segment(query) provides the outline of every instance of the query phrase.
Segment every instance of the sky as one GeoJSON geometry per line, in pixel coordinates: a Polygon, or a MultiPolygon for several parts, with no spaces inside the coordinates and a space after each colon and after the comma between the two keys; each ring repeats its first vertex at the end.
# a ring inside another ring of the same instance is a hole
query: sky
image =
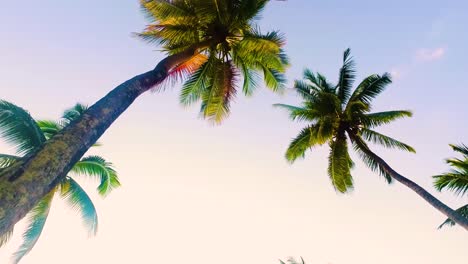
{"type": "MultiPolygon", "coordinates": [[[[299,100],[291,90],[282,96],[260,88],[252,98],[238,96],[230,117],[220,126],[214,126],[198,117],[198,106],[183,108],[178,102],[179,85],[163,92],[144,94],[119,118],[100,140],[103,146],[91,151],[114,163],[123,186],[104,199],[96,196],[97,183],[90,179],[79,179],[95,202],[99,215],[99,231],[96,237],[88,238],[77,214],[56,197],[43,234],[36,246],[23,260],[23,264],[50,263],[202,263],[206,264],[275,263],[290,256],[302,256],[309,264],[465,264],[468,257],[468,235],[459,227],[436,230],[445,217],[409,190],[397,184],[390,185],[358,161],[354,172],[355,190],[348,195],[336,194],[326,174],[327,148],[319,148],[307,153],[306,158],[291,165],[284,160],[284,152],[289,142],[305,124],[290,122],[285,112],[271,106],[275,103],[297,104],[299,100]]],[[[468,1],[363,1],[320,1],[290,0],[270,3],[260,23],[264,30],[279,29],[287,38],[286,50],[292,62],[287,74],[289,84],[300,77],[304,67],[324,73],[329,79],[336,80],[344,49],[350,47],[357,63],[358,80],[374,73],[391,72],[394,82],[375,102],[375,110],[411,109],[415,117],[383,127],[382,131],[415,147],[417,154],[386,150],[375,145],[375,151],[389,162],[396,170],[425,187],[454,208],[467,202],[466,197],[456,197],[451,193],[439,193],[433,189],[431,176],[448,170],[443,160],[453,155],[448,143],[468,142],[467,104],[468,90],[463,79],[468,69],[468,16],[468,1]]],[[[147,25],[136,0],[64,1],[54,0],[3,1],[0,11],[0,98],[14,103],[30,111],[35,118],[55,119],[67,108],[78,102],[92,104],[121,82],[154,67],[163,56],[156,46],[146,44],[131,35],[147,25]]],[[[19,244],[25,225],[24,221],[17,225],[14,237],[8,245],[0,249],[0,263],[6,263],[19,244]]],[[[11,153],[11,148],[0,141],[1,153],[11,153]]]]}

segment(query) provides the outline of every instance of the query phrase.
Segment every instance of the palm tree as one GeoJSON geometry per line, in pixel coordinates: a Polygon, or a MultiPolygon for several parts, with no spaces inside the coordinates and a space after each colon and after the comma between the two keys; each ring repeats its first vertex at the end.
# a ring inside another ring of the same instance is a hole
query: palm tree
{"type": "Polygon", "coordinates": [[[328,143],[330,149],[328,174],[335,189],[343,194],[353,188],[353,179],[351,175],[351,170],[354,164],[348,150],[348,141],[350,141],[354,149],[369,168],[380,173],[390,184],[394,179],[413,190],[435,208],[468,230],[468,219],[453,210],[441,202],[417,184],[398,173],[368,147],[368,142],[379,144],[385,147],[398,149],[411,152],[415,152],[413,148],[404,143],[375,131],[375,128],[398,119],[412,116],[411,112],[406,110],[400,110],[371,113],[372,100],[385,90],[386,86],[392,82],[389,74],[378,75],[374,74],[367,77],[352,92],[352,88],[355,78],[355,65],[348,48],[344,53],[343,65],[339,73],[338,85],[331,84],[320,72],[316,74],[309,70],[304,71],[304,80],[295,82],[294,88],[302,98],[303,102],[301,106],[295,106],[280,104],[275,105],[288,110],[292,120],[305,121],[309,123],[290,144],[286,152],[286,160],[293,162],[300,157],[304,157],[305,152],[310,148],[328,143]]]}
{"type": "MultiPolygon", "coordinates": [[[[463,159],[455,158],[450,158],[446,160],[446,163],[450,165],[452,168],[449,172],[439,175],[433,176],[435,180],[434,185],[437,190],[441,191],[445,189],[450,190],[454,192],[458,195],[464,195],[468,194],[468,147],[463,144],[459,145],[450,145],[454,151],[459,153],[463,155],[463,159]]],[[[455,210],[464,216],[468,218],[468,204],[455,210]]],[[[441,228],[446,225],[451,226],[455,225],[455,222],[449,218],[443,223],[438,227],[441,228]]]]}
{"type": "Polygon", "coordinates": [[[151,20],[151,25],[138,35],[146,40],[159,44],[167,55],[154,69],[139,75],[121,84],[87,110],[80,119],[73,122],[48,141],[28,158],[11,166],[0,175],[0,234],[5,234],[53,188],[63,179],[71,168],[108,128],[133,102],[138,96],[152,88],[158,88],[167,77],[185,77],[186,81],[182,88],[181,101],[186,104],[201,100],[201,110],[204,117],[219,123],[229,112],[229,108],[238,88],[242,87],[244,94],[249,95],[260,85],[259,77],[263,77],[266,86],[275,91],[281,91],[284,83],[284,72],[287,65],[287,59],[282,49],[284,41],[280,32],[261,33],[256,23],[260,14],[270,0],[141,0],[141,7],[151,20]]]}
{"type": "MultiPolygon", "coordinates": [[[[71,207],[79,211],[89,234],[94,236],[97,232],[98,222],[96,210],[90,198],[80,185],[75,181],[73,176],[78,176],[82,175],[96,177],[101,181],[97,189],[100,196],[105,196],[120,185],[117,174],[112,165],[103,158],[98,156],[86,156],[73,165],[69,174],[50,190],[29,213],[28,227],[23,236],[24,241],[14,256],[14,263],[18,263],[34,246],[40,237],[50,210],[53,197],[57,193],[68,202],[71,207]]],[[[4,170],[27,157],[71,122],[77,119],[86,111],[87,107],[79,104],[65,111],[59,122],[47,120],[34,120],[27,111],[11,103],[4,101],[0,101],[0,112],[4,113],[0,119],[0,127],[3,128],[1,136],[15,147],[19,156],[0,154],[0,170],[4,170]]],[[[8,241],[12,231],[0,237],[0,246],[8,241]]]]}
{"type": "Polygon", "coordinates": [[[280,262],[280,264],[287,264],[285,263],[292,264],[305,264],[305,262],[303,258],[301,256],[301,262],[297,261],[293,258],[291,258],[293,257],[289,258],[287,262],[285,262],[281,260],[279,260],[280,262]]]}

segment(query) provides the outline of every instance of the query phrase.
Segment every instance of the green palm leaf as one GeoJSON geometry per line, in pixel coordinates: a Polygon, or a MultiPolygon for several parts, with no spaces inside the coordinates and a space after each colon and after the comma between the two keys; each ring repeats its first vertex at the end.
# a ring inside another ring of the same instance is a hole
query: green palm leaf
{"type": "Polygon", "coordinates": [[[343,59],[343,65],[341,69],[340,70],[339,81],[337,87],[338,88],[337,93],[338,98],[340,99],[342,103],[345,103],[346,101],[349,97],[351,93],[351,91],[355,78],[355,64],[350,54],[350,49],[348,49],[344,52],[343,59]]]}
{"type": "Polygon", "coordinates": [[[64,111],[62,118],[64,126],[65,126],[74,121],[78,119],[87,111],[88,107],[88,106],[85,105],[80,103],[77,103],[76,105],[64,111]]]}
{"type": "Polygon", "coordinates": [[[98,156],[89,156],[82,159],[78,162],[72,167],[71,172],[75,173],[79,175],[83,175],[94,176],[99,177],[100,183],[97,189],[99,194],[103,196],[107,195],[114,189],[121,185],[118,179],[117,174],[113,167],[112,163],[108,162],[103,158],[98,156]]]}
{"type": "MultiPolygon", "coordinates": [[[[8,230],[4,233],[0,235],[0,247],[1,247],[7,243],[11,238],[13,234],[14,229],[12,226],[12,228],[8,230]]],[[[1,224],[1,220],[0,222],[1,224]]]]}
{"type": "Polygon", "coordinates": [[[328,169],[328,174],[335,189],[340,192],[343,193],[347,192],[353,189],[353,182],[352,177],[350,171],[352,162],[348,152],[346,136],[342,133],[334,140],[330,144],[329,164],[328,169]]]}
{"type": "Polygon", "coordinates": [[[23,235],[23,242],[18,250],[14,253],[13,258],[13,263],[18,263],[25,255],[29,253],[34,246],[38,240],[42,232],[47,218],[50,210],[51,204],[55,191],[55,189],[41,199],[39,202],[31,211],[28,219],[29,223],[28,227],[26,231],[23,235]]]}
{"type": "MultiPolygon", "coordinates": [[[[468,192],[468,169],[461,170],[453,169],[450,172],[439,175],[433,176],[435,180],[434,186],[437,190],[441,191],[445,188],[454,192],[458,195],[463,195],[468,192]]],[[[465,160],[465,167],[468,167],[467,162],[465,160]]]]}
{"type": "Polygon", "coordinates": [[[22,157],[14,156],[15,155],[0,154],[0,168],[5,168],[9,167],[15,163],[16,162],[22,159],[20,158],[22,157]]]}
{"type": "Polygon", "coordinates": [[[369,105],[372,99],[373,99],[385,90],[386,86],[392,82],[389,74],[386,73],[381,76],[376,74],[371,75],[362,81],[353,93],[349,101],[361,101],[369,105]]]}
{"type": "Polygon", "coordinates": [[[387,173],[387,172],[381,163],[372,156],[366,153],[370,150],[367,145],[362,138],[355,136],[351,139],[353,139],[353,146],[354,150],[358,153],[361,159],[367,167],[368,167],[373,171],[378,173],[386,179],[387,183],[392,183],[393,180],[390,174],[387,173]],[[356,144],[358,143],[355,141],[359,141],[360,144],[356,144]]]}
{"type": "Polygon", "coordinates": [[[185,105],[189,105],[201,99],[202,95],[208,88],[211,84],[212,79],[212,75],[215,65],[216,61],[215,60],[215,56],[210,56],[208,60],[197,70],[193,73],[183,85],[180,96],[180,100],[181,104],[185,105]]]}
{"type": "Polygon", "coordinates": [[[456,145],[450,144],[450,145],[454,151],[458,152],[464,155],[466,159],[467,157],[468,159],[468,146],[464,145],[465,144],[456,145]]]}
{"type": "Polygon", "coordinates": [[[415,153],[416,151],[410,146],[397,140],[377,132],[369,129],[364,128],[360,131],[362,132],[362,136],[365,140],[373,142],[373,143],[382,145],[387,148],[395,148],[406,151],[415,153]]]}
{"type": "Polygon", "coordinates": [[[88,235],[96,235],[98,226],[98,219],[95,207],[88,195],[86,193],[76,181],[69,177],[67,177],[61,182],[60,189],[60,193],[61,197],[65,199],[68,203],[72,209],[77,210],[81,215],[84,225],[88,230],[88,235]]]}
{"type": "MultiPolygon", "coordinates": [[[[468,204],[466,205],[461,207],[456,210],[459,213],[463,216],[467,218],[468,218],[468,204]]],[[[456,224],[453,220],[449,219],[447,219],[437,228],[439,229],[443,228],[445,226],[454,226],[456,224]]]]}
{"type": "Polygon", "coordinates": [[[282,108],[288,111],[290,115],[290,119],[292,120],[307,121],[316,121],[319,117],[317,112],[312,109],[310,109],[302,107],[298,107],[290,105],[284,104],[274,104],[273,106],[282,108]]]}
{"type": "Polygon", "coordinates": [[[63,129],[63,124],[60,123],[52,120],[40,120],[36,122],[38,126],[46,138],[47,140],[51,138],[56,135],[59,131],[63,129]]]}
{"type": "Polygon", "coordinates": [[[388,124],[398,119],[403,118],[410,117],[412,116],[412,112],[407,110],[397,110],[393,111],[389,111],[366,114],[360,117],[362,123],[367,127],[371,128],[380,126],[384,124],[388,124]]]}
{"type": "Polygon", "coordinates": [[[237,74],[234,70],[232,63],[229,61],[225,63],[219,61],[215,67],[216,67],[211,85],[204,93],[202,97],[202,106],[201,111],[204,117],[209,119],[219,124],[229,113],[230,103],[235,96],[237,91],[235,83],[237,74]]]}
{"type": "Polygon", "coordinates": [[[320,129],[319,125],[315,124],[302,129],[298,136],[292,140],[286,152],[285,156],[288,161],[293,162],[298,158],[304,157],[306,150],[315,146],[323,144],[324,142],[318,135],[320,129]]]}
{"type": "Polygon", "coordinates": [[[4,138],[6,142],[11,144],[15,147],[18,154],[27,154],[39,147],[46,141],[46,139],[34,120],[27,111],[11,103],[1,100],[0,101],[0,136],[4,138]]]}

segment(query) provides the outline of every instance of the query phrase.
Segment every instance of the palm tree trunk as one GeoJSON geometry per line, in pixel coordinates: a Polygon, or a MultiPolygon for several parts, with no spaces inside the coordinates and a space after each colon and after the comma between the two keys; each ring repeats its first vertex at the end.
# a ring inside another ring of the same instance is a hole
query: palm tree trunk
{"type": "Polygon", "coordinates": [[[352,138],[353,142],[357,144],[363,152],[371,157],[380,164],[381,167],[395,180],[401,183],[409,188],[415,192],[421,197],[425,200],[436,209],[462,227],[468,231],[468,219],[459,213],[452,209],[442,202],[435,197],[423,188],[414,182],[407,178],[397,172],[392,168],[381,158],[369,149],[360,139],[352,138]]]}
{"type": "Polygon", "coordinates": [[[37,151],[32,155],[4,170],[0,171],[0,236],[12,230],[14,225],[26,215],[37,203],[43,197],[63,179],[71,168],[98,139],[117,118],[130,106],[137,97],[165,79],[172,68],[189,59],[208,44],[200,43],[199,45],[192,47],[181,53],[169,56],[164,59],[152,70],[134,77],[118,86],[91,107],[83,114],[82,118],[71,124],[58,134],[44,144],[41,149],[37,151]]]}

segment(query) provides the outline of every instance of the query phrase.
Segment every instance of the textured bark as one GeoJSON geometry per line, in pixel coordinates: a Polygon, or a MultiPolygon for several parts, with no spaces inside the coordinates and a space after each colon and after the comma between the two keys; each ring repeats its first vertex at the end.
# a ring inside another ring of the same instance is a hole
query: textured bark
{"type": "Polygon", "coordinates": [[[352,140],[360,146],[361,150],[365,152],[368,155],[374,158],[391,177],[395,180],[406,186],[412,190],[425,200],[432,206],[440,212],[468,231],[468,219],[445,204],[431,194],[423,188],[414,182],[407,178],[397,172],[392,168],[381,158],[373,152],[359,140],[352,140]]]}
{"type": "Polygon", "coordinates": [[[0,236],[12,230],[13,226],[27,214],[37,203],[43,197],[63,179],[71,168],[98,139],[106,130],[134,101],[140,95],[165,79],[171,69],[190,58],[202,48],[202,44],[175,55],[169,56],[160,62],[155,69],[134,77],[118,86],[104,97],[92,106],[83,114],[82,118],[71,124],[47,142],[36,152],[22,161],[0,172],[0,236]]]}

